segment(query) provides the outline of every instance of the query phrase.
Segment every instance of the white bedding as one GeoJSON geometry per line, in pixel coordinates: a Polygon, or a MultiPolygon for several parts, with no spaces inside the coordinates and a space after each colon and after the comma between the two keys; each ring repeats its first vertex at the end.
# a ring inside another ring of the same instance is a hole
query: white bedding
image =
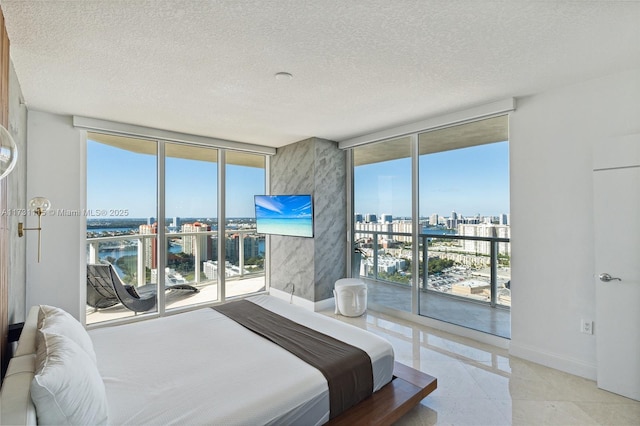
{"type": "MultiPolygon", "coordinates": [[[[89,331],[98,360],[98,366],[106,387],[110,424],[218,424],[233,425],[276,424],[321,424],[329,420],[329,403],[327,382],[321,373],[287,351],[247,330],[225,316],[209,308],[144,322],[89,331]]],[[[363,349],[372,359],[375,392],[391,380],[393,371],[393,349],[387,341],[363,330],[306,310],[270,296],[255,296],[248,300],[304,325],[363,349]]]]}

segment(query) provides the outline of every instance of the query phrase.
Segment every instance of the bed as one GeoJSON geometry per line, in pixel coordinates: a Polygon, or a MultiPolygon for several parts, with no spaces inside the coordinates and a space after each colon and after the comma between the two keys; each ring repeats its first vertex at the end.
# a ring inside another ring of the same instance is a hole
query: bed
{"type": "MultiPolygon", "coordinates": [[[[94,406],[87,415],[94,417],[76,417],[84,422],[118,424],[297,424],[353,424],[354,420],[371,424],[391,423],[437,387],[434,378],[394,362],[392,347],[387,341],[366,331],[287,303],[271,296],[262,295],[246,298],[248,302],[308,328],[343,341],[365,352],[370,359],[374,394],[338,416],[333,413],[327,380],[321,372],[281,347],[247,329],[223,313],[207,308],[152,320],[91,330],[87,333],[74,329],[71,334],[75,342],[73,349],[63,348],[63,357],[72,358],[73,370],[84,372],[76,378],[83,393],[70,396],[76,406],[94,406]]],[[[40,307],[34,307],[30,312],[3,385],[2,396],[2,424],[36,424],[36,402],[38,419],[47,405],[41,406],[39,390],[33,388],[34,372],[37,368],[36,339],[43,346],[55,348],[59,341],[42,344],[43,333],[36,332],[40,307]]]]}

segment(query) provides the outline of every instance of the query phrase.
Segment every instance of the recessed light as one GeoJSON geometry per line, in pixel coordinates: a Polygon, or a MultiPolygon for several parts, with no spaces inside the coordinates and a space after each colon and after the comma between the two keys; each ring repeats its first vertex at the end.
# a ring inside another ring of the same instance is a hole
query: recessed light
{"type": "Polygon", "coordinates": [[[279,72],[275,74],[275,78],[278,80],[291,80],[293,77],[293,75],[287,72],[279,72]]]}

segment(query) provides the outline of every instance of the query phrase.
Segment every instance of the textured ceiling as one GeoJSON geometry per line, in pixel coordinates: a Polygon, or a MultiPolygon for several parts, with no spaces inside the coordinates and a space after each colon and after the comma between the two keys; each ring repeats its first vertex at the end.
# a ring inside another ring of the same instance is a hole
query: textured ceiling
{"type": "Polygon", "coordinates": [[[11,54],[26,103],[32,109],[93,117],[181,132],[277,147],[313,136],[339,140],[509,97],[518,97],[627,69],[640,69],[640,2],[627,1],[546,1],[338,0],[134,1],[0,1],[11,43],[11,54]],[[292,74],[292,80],[276,80],[274,74],[283,70],[292,74]]]}

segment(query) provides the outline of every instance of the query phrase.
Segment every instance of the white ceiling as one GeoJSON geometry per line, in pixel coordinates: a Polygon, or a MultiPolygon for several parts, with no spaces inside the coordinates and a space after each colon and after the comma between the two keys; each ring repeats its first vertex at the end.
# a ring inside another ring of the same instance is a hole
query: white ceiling
{"type": "Polygon", "coordinates": [[[530,1],[358,0],[115,1],[0,1],[11,43],[11,55],[28,108],[91,117],[275,147],[315,136],[336,141],[509,97],[518,97],[627,69],[640,69],[640,1],[530,1]],[[286,82],[273,77],[279,71],[291,72],[293,79],[286,82]]]}

